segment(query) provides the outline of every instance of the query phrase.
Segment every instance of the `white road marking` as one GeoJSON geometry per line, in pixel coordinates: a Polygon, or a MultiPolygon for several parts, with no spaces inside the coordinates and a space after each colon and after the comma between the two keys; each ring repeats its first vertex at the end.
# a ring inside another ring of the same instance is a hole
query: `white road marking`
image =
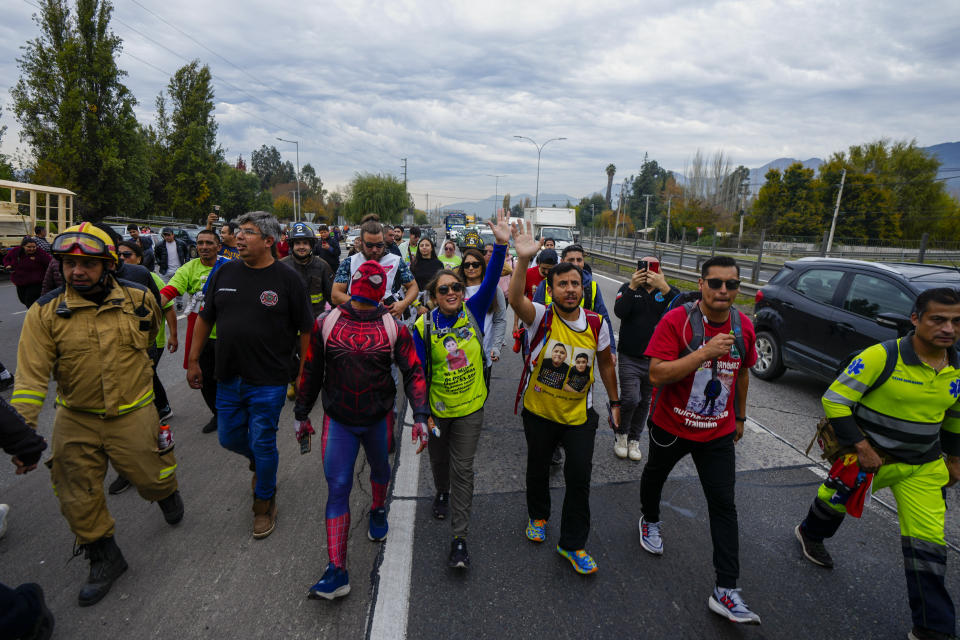
{"type": "Polygon", "coordinates": [[[591,277],[598,278],[596,277],[603,278],[615,284],[619,285],[623,284],[626,280],[618,280],[608,276],[594,272],[591,277]]]}
{"type": "Polygon", "coordinates": [[[19,315],[24,314],[28,311],[27,310],[23,310],[23,311],[14,312],[10,315],[19,315]]]}
{"type": "MultiPolygon", "coordinates": [[[[389,536],[385,543],[383,559],[379,569],[379,579],[376,597],[371,607],[373,617],[369,636],[370,640],[402,640],[406,638],[415,524],[416,499],[418,492],[420,457],[415,452],[415,446],[407,440],[397,444],[401,447],[400,459],[394,481],[393,500],[390,505],[389,521],[390,527],[389,536]]],[[[411,409],[409,405],[404,424],[412,424],[411,409]]],[[[401,428],[401,440],[407,432],[401,428]]]]}

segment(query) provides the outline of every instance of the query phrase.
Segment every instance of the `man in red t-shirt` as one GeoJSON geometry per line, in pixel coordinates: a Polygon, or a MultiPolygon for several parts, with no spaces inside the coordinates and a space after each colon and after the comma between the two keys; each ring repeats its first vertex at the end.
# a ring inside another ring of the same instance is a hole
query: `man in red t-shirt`
{"type": "Polygon", "coordinates": [[[678,461],[689,453],[693,458],[708,505],[716,578],[716,586],[708,601],[710,610],[734,622],[760,624],[760,618],[748,608],[736,587],[739,570],[739,547],[737,515],[735,501],[735,443],[743,436],[749,369],[757,359],[754,328],[748,317],[732,307],[739,285],[739,269],[732,257],[718,256],[703,263],[699,286],[701,293],[698,314],[679,307],[667,313],[658,324],[645,352],[650,359],[650,381],[656,388],[650,420],[648,459],[641,478],[641,546],[651,554],[662,555],[660,508],[662,490],[669,473],[678,461]],[[702,323],[703,344],[691,346],[693,322],[702,323]],[[738,314],[743,352],[737,346],[730,312],[738,314]]]}

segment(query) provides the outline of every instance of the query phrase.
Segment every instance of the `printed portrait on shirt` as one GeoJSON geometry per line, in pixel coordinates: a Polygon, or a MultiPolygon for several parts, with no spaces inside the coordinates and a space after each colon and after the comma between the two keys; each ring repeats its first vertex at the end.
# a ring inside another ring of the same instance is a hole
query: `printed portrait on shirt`
{"type": "Polygon", "coordinates": [[[686,409],[702,416],[719,416],[726,411],[730,391],[733,386],[736,369],[726,368],[729,363],[721,361],[718,368],[716,360],[706,362],[698,368],[694,377],[686,409]]]}
{"type": "Polygon", "coordinates": [[[562,389],[568,373],[570,371],[573,352],[573,346],[554,340],[549,340],[541,353],[541,366],[537,381],[548,387],[556,389],[562,389]]]}
{"type": "Polygon", "coordinates": [[[591,370],[594,355],[594,351],[581,348],[574,351],[571,365],[563,389],[570,392],[579,393],[583,392],[590,382],[591,370]]]}
{"type": "Polygon", "coordinates": [[[453,335],[447,335],[443,340],[443,345],[447,351],[446,360],[449,371],[455,371],[469,366],[469,361],[464,350],[459,347],[457,340],[453,335]]]}

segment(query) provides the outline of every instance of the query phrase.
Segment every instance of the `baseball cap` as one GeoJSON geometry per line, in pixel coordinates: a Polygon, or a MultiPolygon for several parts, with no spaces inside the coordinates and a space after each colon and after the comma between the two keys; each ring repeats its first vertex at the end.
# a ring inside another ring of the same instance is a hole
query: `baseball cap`
{"type": "Polygon", "coordinates": [[[558,256],[555,250],[551,249],[544,249],[539,255],[537,260],[538,264],[550,264],[554,265],[558,263],[558,256]]]}

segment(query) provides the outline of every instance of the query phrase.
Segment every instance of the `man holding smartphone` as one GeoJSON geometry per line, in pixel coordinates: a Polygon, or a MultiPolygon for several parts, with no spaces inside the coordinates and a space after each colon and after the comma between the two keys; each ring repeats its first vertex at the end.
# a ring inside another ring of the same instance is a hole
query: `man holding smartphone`
{"type": "Polygon", "coordinates": [[[678,289],[669,285],[660,270],[660,262],[656,257],[648,256],[638,261],[638,268],[632,275],[630,281],[622,285],[616,296],[614,314],[621,320],[619,340],[619,355],[618,362],[620,386],[620,397],[622,402],[620,427],[616,430],[614,452],[618,458],[641,461],[640,440],[652,395],[652,387],[649,377],[649,359],[644,353],[657,324],[673,298],[680,293],[678,289]]]}

